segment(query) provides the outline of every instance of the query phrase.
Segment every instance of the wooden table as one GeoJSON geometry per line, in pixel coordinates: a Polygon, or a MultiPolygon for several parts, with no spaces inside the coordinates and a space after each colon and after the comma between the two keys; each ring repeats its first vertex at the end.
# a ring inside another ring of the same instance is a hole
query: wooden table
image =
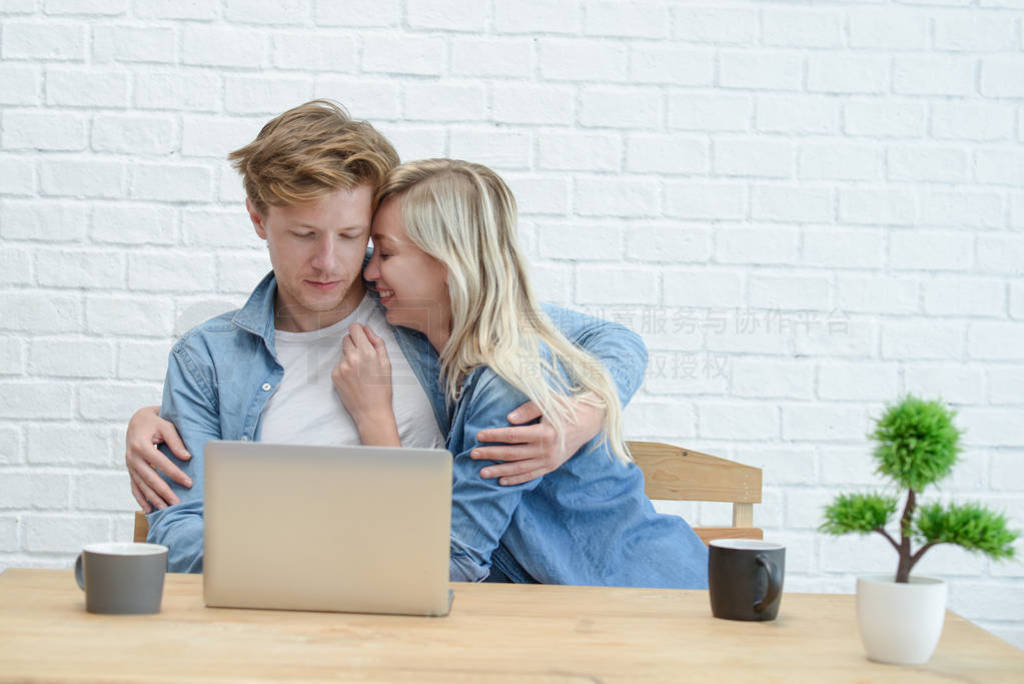
{"type": "Polygon", "coordinates": [[[1024,682],[1024,653],[952,613],[948,613],[942,639],[929,664],[916,667],[887,666],[866,661],[857,635],[853,595],[785,594],[778,620],[761,624],[712,619],[706,592],[582,587],[454,584],[455,596],[451,616],[438,618],[216,609],[204,608],[200,576],[167,575],[162,613],[152,616],[101,616],[85,613],[83,596],[69,571],[10,569],[0,575],[0,681],[139,681],[154,682],[272,680],[613,682],[618,681],[779,681],[1024,682]]]}

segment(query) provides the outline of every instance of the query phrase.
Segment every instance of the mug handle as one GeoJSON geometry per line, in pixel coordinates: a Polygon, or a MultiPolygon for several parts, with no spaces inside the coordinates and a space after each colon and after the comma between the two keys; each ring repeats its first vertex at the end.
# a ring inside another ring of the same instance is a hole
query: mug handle
{"type": "Polygon", "coordinates": [[[774,602],[780,594],[781,588],[781,580],[777,566],[764,554],[757,554],[755,560],[761,570],[762,569],[767,573],[768,585],[765,594],[762,598],[755,602],[753,608],[755,612],[759,613],[774,602]]]}
{"type": "Polygon", "coordinates": [[[75,571],[75,578],[80,588],[84,591],[85,587],[83,563],[83,554],[79,553],[76,559],[74,573],[75,571]]]}

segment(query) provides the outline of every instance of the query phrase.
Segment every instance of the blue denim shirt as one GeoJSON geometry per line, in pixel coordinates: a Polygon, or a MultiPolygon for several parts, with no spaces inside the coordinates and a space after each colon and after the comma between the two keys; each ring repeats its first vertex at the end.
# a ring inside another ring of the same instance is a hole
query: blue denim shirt
{"type": "MultiPolygon", "coordinates": [[[[274,346],[274,307],[277,284],[271,272],[259,283],[242,309],[222,314],[192,329],[179,339],[170,352],[160,414],[175,424],[193,459],[178,463],[194,484],[187,489],[165,478],[182,503],[149,514],[149,541],[169,546],[168,569],[173,572],[201,572],[203,555],[203,449],[208,440],[259,440],[262,410],[283,376],[283,369],[277,361],[274,346]]],[[[640,387],[647,360],[646,349],[639,337],[622,326],[552,306],[544,310],[567,337],[600,358],[609,369],[624,403],[640,387]]],[[[399,327],[394,329],[399,344],[430,400],[441,434],[448,434],[451,420],[439,382],[439,364],[435,351],[423,334],[399,327]]],[[[493,425],[507,425],[504,416],[493,425]]]]}

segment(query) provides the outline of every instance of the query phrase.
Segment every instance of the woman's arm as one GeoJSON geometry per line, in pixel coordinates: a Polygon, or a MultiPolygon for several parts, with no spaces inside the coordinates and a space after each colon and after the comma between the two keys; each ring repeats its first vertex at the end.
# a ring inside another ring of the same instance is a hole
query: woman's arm
{"type": "Polygon", "coordinates": [[[356,323],[351,325],[348,334],[343,338],[341,358],[331,371],[332,382],[344,406],[357,426],[362,444],[378,446],[401,446],[400,439],[392,403],[392,388],[389,358],[384,341],[367,326],[356,323]]]}

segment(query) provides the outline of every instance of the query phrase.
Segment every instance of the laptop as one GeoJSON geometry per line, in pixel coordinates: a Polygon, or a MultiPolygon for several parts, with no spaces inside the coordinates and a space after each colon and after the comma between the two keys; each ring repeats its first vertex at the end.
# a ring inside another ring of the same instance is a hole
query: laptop
{"type": "Polygon", "coordinates": [[[452,456],[445,450],[355,446],[309,446],[211,440],[204,449],[204,602],[211,607],[328,611],[439,616],[447,615],[450,609],[449,562],[452,456]]]}

